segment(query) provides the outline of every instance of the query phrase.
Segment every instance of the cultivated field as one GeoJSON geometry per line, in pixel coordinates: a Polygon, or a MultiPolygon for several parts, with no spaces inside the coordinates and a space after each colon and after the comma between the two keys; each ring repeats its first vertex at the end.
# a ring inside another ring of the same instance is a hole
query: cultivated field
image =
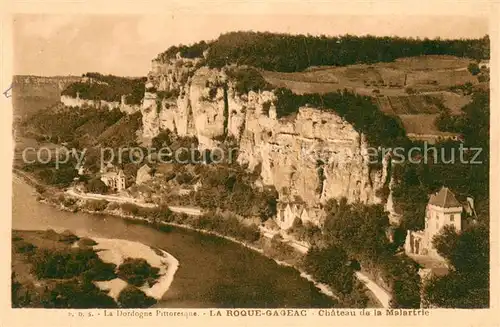
{"type": "Polygon", "coordinates": [[[478,85],[478,79],[468,71],[467,66],[473,61],[469,59],[450,56],[421,56],[419,57],[403,58],[390,63],[362,64],[343,67],[312,67],[302,72],[286,73],[262,71],[264,78],[273,85],[279,87],[286,87],[299,94],[310,93],[327,93],[345,89],[362,95],[373,96],[375,102],[383,112],[400,117],[408,133],[425,134],[440,134],[434,124],[435,119],[443,108],[449,108],[452,114],[461,114],[461,108],[471,101],[470,95],[457,94],[450,91],[450,87],[467,83],[478,85]]]}
{"type": "Polygon", "coordinates": [[[477,78],[468,72],[467,67],[472,60],[449,56],[423,56],[411,58],[403,58],[391,63],[378,63],[370,65],[362,64],[343,67],[312,67],[303,72],[285,73],[264,71],[263,76],[270,83],[279,87],[286,87],[299,94],[310,93],[326,93],[346,89],[362,95],[376,96],[380,108],[385,112],[399,115],[399,114],[437,113],[441,104],[455,112],[470,101],[470,98],[448,92],[449,87],[468,83],[477,84],[477,78]]]}

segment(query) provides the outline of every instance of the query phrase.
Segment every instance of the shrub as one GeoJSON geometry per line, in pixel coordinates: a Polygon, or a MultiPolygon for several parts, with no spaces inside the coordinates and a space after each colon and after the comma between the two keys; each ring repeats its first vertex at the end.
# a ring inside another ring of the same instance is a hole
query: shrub
{"type": "Polygon", "coordinates": [[[111,263],[106,263],[100,260],[96,260],[93,265],[89,270],[86,270],[83,274],[84,279],[94,281],[104,281],[113,279],[117,276],[115,272],[116,268],[116,265],[111,263]]]}
{"type": "Polygon", "coordinates": [[[146,295],[145,293],[135,287],[129,286],[120,292],[118,299],[119,306],[123,308],[146,308],[151,306],[156,303],[155,299],[146,295]]]}
{"type": "Polygon", "coordinates": [[[92,211],[96,211],[98,212],[102,211],[106,209],[109,203],[107,200],[87,200],[85,204],[85,206],[88,210],[92,211]]]}
{"type": "Polygon", "coordinates": [[[75,249],[60,251],[50,251],[45,249],[38,252],[32,257],[33,269],[34,272],[38,278],[57,278],[59,279],[70,278],[78,276],[87,270],[91,269],[94,264],[99,260],[95,252],[88,249],[75,249]]]}
{"type": "Polygon", "coordinates": [[[120,204],[116,202],[110,202],[107,207],[107,210],[114,211],[112,210],[116,210],[120,208],[120,204]]]}
{"type": "Polygon", "coordinates": [[[154,284],[159,276],[159,268],[153,267],[144,259],[127,258],[118,268],[117,274],[121,278],[125,280],[130,284],[136,286],[143,286],[146,282],[151,286],[154,284]]]}
{"type": "Polygon", "coordinates": [[[130,203],[122,203],[120,206],[121,210],[125,213],[131,214],[133,215],[137,215],[139,211],[139,207],[137,205],[130,203]]]}
{"type": "Polygon", "coordinates": [[[20,240],[13,243],[14,249],[16,252],[20,253],[33,254],[37,247],[34,245],[30,243],[23,240],[20,240]]]}
{"type": "Polygon", "coordinates": [[[76,309],[99,308],[116,308],[117,304],[114,300],[99,289],[91,282],[76,283],[73,281],[65,282],[58,282],[53,289],[44,293],[42,299],[43,308],[69,308],[76,309]]]}
{"type": "Polygon", "coordinates": [[[87,192],[100,194],[104,194],[107,193],[108,189],[107,185],[104,182],[97,178],[94,178],[87,183],[85,187],[86,191],[87,192]]]}
{"type": "Polygon", "coordinates": [[[42,194],[46,192],[46,188],[44,186],[40,185],[36,185],[35,188],[36,192],[39,192],[37,193],[42,194]]]}
{"type": "Polygon", "coordinates": [[[70,231],[68,230],[66,230],[59,234],[58,235],[58,241],[64,243],[68,244],[72,244],[80,239],[79,238],[79,237],[75,235],[70,231]]]}
{"type": "Polygon", "coordinates": [[[470,73],[475,76],[476,74],[477,76],[480,72],[480,69],[477,63],[470,63],[467,68],[470,73]]]}

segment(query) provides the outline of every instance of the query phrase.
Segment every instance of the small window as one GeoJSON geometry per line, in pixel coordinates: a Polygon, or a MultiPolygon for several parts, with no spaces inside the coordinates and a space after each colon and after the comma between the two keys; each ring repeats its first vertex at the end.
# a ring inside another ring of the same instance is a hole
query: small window
{"type": "Polygon", "coordinates": [[[436,230],[440,229],[439,228],[439,224],[440,223],[436,222],[436,230]]]}
{"type": "Polygon", "coordinates": [[[450,216],[450,221],[453,222],[454,222],[454,216],[452,213],[450,216]]]}

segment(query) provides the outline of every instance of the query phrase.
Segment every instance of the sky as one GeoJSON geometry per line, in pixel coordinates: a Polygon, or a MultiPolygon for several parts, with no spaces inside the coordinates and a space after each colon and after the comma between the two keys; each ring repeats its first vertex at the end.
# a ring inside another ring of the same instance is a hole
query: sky
{"type": "Polygon", "coordinates": [[[172,45],[189,44],[202,40],[210,40],[225,32],[243,30],[282,32],[294,34],[329,35],[363,35],[442,38],[478,38],[488,34],[488,18],[480,16],[392,16],[385,15],[363,16],[341,15],[255,15],[233,14],[229,15],[215,14],[205,15],[180,13],[175,15],[128,15],[66,14],[62,15],[46,14],[19,14],[14,16],[13,27],[14,57],[14,74],[47,76],[60,75],[80,75],[86,72],[97,72],[125,76],[145,76],[150,69],[151,61],[158,54],[172,45]]]}

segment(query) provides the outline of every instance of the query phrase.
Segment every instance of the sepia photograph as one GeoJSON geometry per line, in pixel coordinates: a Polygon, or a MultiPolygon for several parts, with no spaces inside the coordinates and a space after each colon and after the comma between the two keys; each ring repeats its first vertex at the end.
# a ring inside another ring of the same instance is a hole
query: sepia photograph
{"type": "Polygon", "coordinates": [[[389,316],[428,315],[430,309],[490,309],[490,33],[488,16],[352,15],[191,15],[185,12],[171,15],[152,14],[20,13],[12,15],[13,83],[1,92],[12,101],[12,220],[10,266],[11,308],[78,309],[105,309],[100,315],[120,316],[169,315],[159,308],[210,309],[205,315],[226,315],[238,316],[269,315],[267,309],[287,309],[278,315],[304,315],[307,309],[317,309],[315,316],[359,315],[357,309],[378,310],[389,316]]]}

